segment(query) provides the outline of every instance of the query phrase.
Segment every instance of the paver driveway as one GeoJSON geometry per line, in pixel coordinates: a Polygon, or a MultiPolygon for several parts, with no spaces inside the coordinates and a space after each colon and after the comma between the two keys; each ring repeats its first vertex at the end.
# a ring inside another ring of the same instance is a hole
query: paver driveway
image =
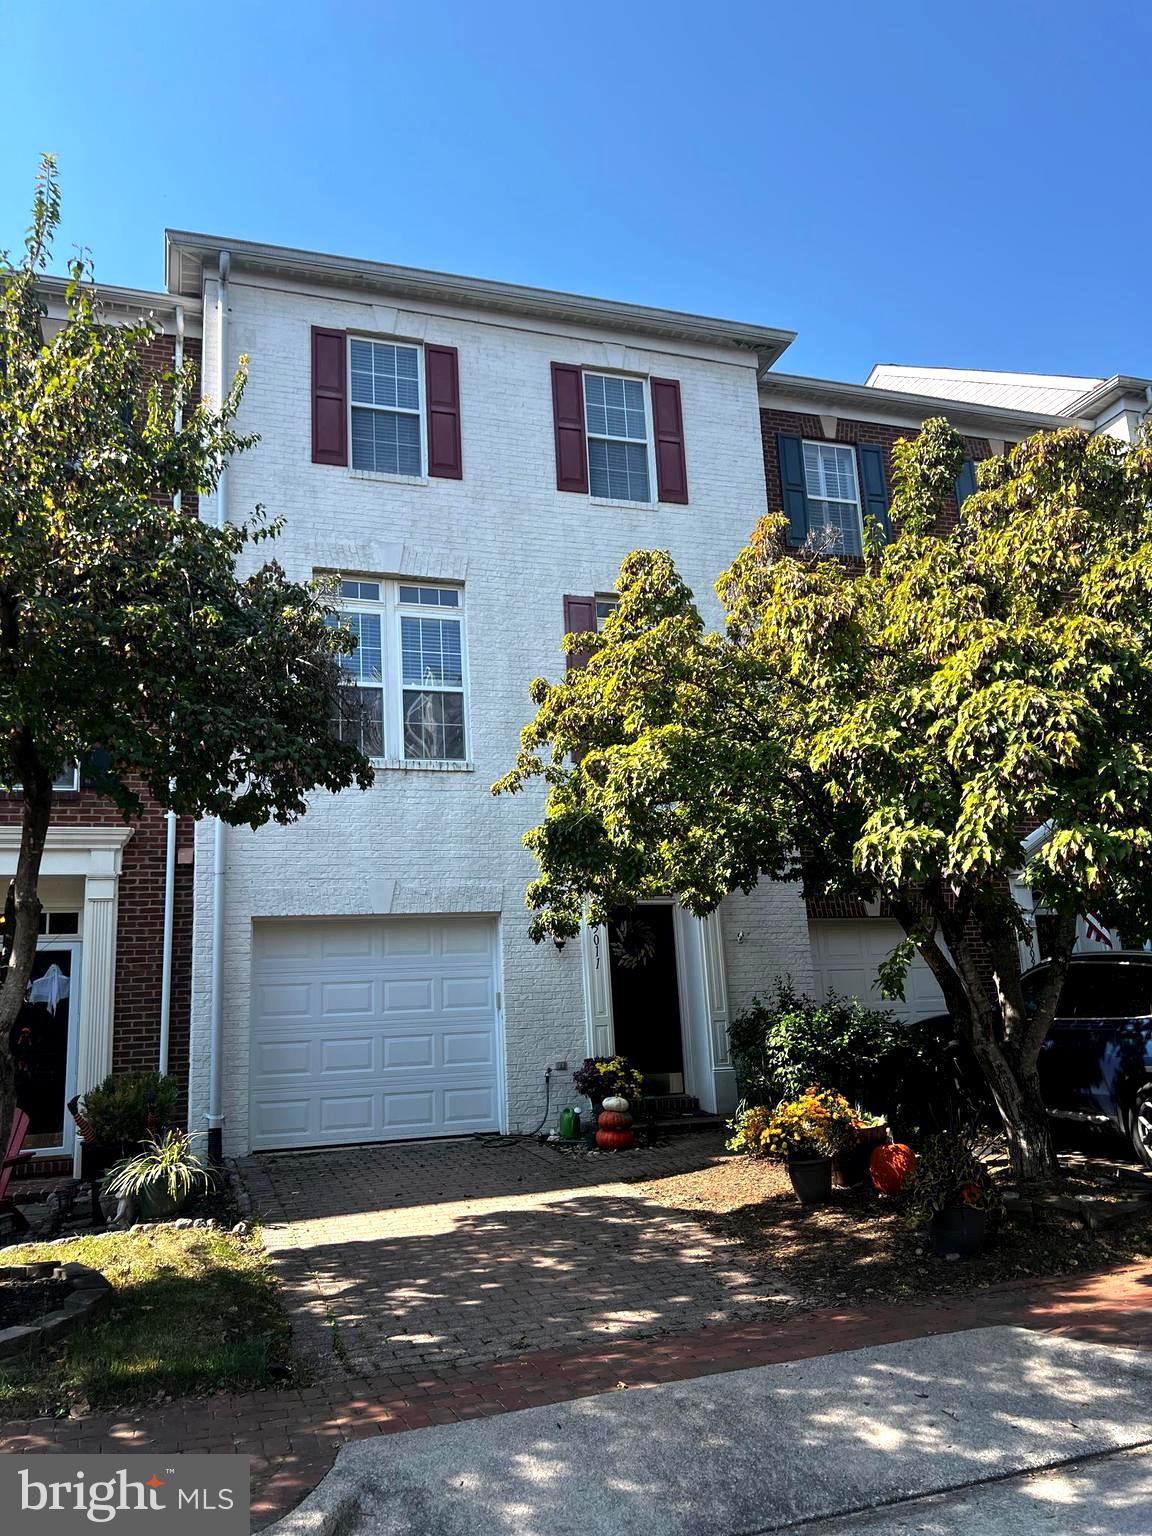
{"type": "Polygon", "coordinates": [[[629,1181],[700,1166],[723,1150],[719,1135],[677,1137],[665,1146],[621,1156],[584,1157],[529,1143],[495,1144],[474,1140],[376,1146],[246,1158],[240,1166],[293,1315],[298,1348],[318,1375],[391,1375],[401,1384],[516,1354],[656,1334],[746,1319],[790,1300],[771,1279],[746,1264],[740,1251],[679,1210],[667,1210],[629,1186],[629,1181]]]}

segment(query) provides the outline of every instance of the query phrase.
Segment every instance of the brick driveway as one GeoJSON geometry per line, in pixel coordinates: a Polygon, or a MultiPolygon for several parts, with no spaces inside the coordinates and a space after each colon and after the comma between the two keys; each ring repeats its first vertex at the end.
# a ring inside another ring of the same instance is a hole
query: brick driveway
{"type": "Polygon", "coordinates": [[[723,1151],[718,1134],[678,1136],[661,1148],[588,1158],[525,1142],[503,1145],[471,1140],[387,1145],[247,1158],[239,1165],[292,1311],[297,1347],[316,1377],[385,1375],[401,1387],[435,1369],[450,1373],[526,1351],[566,1349],[748,1320],[789,1306],[784,1288],[745,1264],[738,1249],[706,1230],[681,1210],[667,1210],[630,1187],[630,1182],[703,1165],[723,1151]]]}

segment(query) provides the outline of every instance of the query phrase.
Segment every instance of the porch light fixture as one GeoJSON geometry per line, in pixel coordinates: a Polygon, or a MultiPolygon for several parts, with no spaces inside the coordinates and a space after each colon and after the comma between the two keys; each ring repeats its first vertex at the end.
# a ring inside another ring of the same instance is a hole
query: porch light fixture
{"type": "Polygon", "coordinates": [[[565,946],[566,940],[560,937],[554,937],[553,941],[558,954],[562,954],[565,946]]]}

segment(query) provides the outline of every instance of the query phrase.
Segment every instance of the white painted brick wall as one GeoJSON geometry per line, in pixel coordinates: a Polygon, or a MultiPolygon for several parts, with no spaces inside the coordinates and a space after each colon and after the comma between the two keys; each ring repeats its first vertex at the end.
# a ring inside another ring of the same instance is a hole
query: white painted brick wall
{"type": "MultiPolygon", "coordinates": [[[[228,832],[224,976],[226,1149],[246,1148],[251,920],[254,915],[466,910],[492,912],[500,918],[510,1128],[529,1128],[540,1118],[544,1067],[560,1058],[576,1065],[587,1052],[579,947],[530,944],[522,892],[534,868],[519,839],[541,810],[539,794],[493,799],[488,788],[513,762],[520,728],[532,712],[526,689],[533,676],[560,673],[564,594],[611,590],[621,559],[636,546],[669,548],[710,621],[720,617],[711,584],[743,542],[766,503],[753,356],[684,344],[683,350],[645,349],[619,336],[553,332],[450,312],[406,313],[354,299],[261,287],[236,273],[230,286],[228,364],[248,353],[251,376],[239,426],[260,433],[260,444],[235,462],[229,474],[229,515],[242,519],[258,501],[288,521],[274,554],[294,577],[307,578],[316,568],[461,580],[466,586],[472,772],[381,772],[372,791],[314,796],[308,815],[294,827],[228,832]],[[310,327],[315,324],[452,344],[459,349],[464,479],[413,485],[364,478],[310,462],[310,327]],[[681,380],[691,503],[686,507],[602,505],[555,490],[550,361],[633,370],[681,380]]],[[[807,983],[811,973],[803,906],[793,889],[770,887],[733,903],[724,921],[733,1009],[782,968],[807,983]]],[[[202,1124],[207,1094],[211,908],[211,829],[198,829],[191,1098],[193,1126],[202,1124]]],[[[210,392],[217,358],[211,283],[206,297],[205,382],[210,392]]],[[[559,1078],[553,1106],[571,1099],[571,1084],[559,1078]]]]}

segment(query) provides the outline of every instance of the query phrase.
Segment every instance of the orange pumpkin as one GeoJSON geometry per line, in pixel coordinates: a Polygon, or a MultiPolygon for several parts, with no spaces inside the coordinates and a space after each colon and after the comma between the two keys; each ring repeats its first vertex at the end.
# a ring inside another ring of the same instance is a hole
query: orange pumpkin
{"type": "Polygon", "coordinates": [[[875,1147],[872,1153],[869,1164],[869,1171],[873,1184],[882,1194],[895,1195],[901,1193],[916,1166],[916,1156],[911,1148],[903,1144],[894,1143],[875,1147]]]}
{"type": "Polygon", "coordinates": [[[634,1132],[630,1129],[598,1129],[596,1135],[596,1142],[598,1147],[604,1150],[620,1150],[630,1148],[634,1142],[634,1132]]]}
{"type": "Polygon", "coordinates": [[[632,1125],[632,1117],[626,1113],[611,1111],[602,1111],[598,1118],[598,1128],[606,1130],[626,1130],[632,1125]]]}

